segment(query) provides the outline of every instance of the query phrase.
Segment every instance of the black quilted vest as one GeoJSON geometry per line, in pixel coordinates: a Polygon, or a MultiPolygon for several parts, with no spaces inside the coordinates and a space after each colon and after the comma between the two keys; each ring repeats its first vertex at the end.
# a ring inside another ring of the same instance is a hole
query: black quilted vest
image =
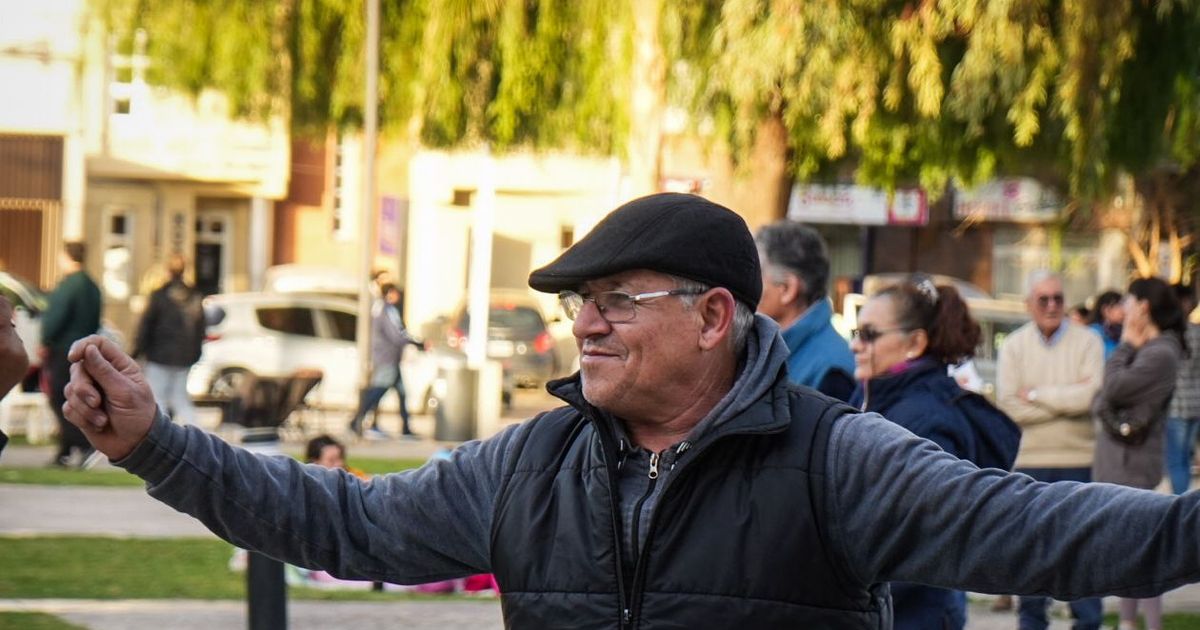
{"type": "Polygon", "coordinates": [[[652,516],[647,541],[636,568],[623,567],[620,516],[615,477],[616,447],[612,428],[579,395],[577,379],[551,383],[552,392],[573,405],[542,415],[524,435],[505,477],[496,508],[492,539],[492,567],[499,583],[506,627],[522,629],[740,629],[890,628],[891,614],[886,588],[857,584],[828,546],[824,485],[826,446],[834,419],[850,409],[813,391],[789,387],[781,379],[769,394],[704,438],[681,457],[652,516]]]}

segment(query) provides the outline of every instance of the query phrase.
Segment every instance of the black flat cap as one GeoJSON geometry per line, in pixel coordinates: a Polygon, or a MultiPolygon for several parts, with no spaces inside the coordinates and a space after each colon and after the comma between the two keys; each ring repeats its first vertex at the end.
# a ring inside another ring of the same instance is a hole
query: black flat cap
{"type": "Polygon", "coordinates": [[[646,269],[678,276],[716,287],[724,287],[753,310],[761,297],[761,273],[756,245],[744,220],[731,210],[698,196],[678,193],[661,193],[635,199],[611,212],[582,239],[570,247],[554,261],[530,274],[529,285],[535,290],[549,293],[577,289],[583,282],[634,269],[646,269]]]}

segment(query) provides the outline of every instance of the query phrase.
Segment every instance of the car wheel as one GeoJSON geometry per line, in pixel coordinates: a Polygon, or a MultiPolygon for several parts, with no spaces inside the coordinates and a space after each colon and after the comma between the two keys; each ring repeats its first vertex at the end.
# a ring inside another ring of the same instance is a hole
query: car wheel
{"type": "Polygon", "coordinates": [[[239,393],[248,374],[246,370],[234,368],[223,370],[211,384],[209,392],[212,397],[220,399],[230,399],[235,397],[239,393]]]}

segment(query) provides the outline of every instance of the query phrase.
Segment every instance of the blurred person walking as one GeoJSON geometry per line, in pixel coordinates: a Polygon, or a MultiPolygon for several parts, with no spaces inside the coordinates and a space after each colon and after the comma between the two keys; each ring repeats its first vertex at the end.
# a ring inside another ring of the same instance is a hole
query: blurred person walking
{"type": "MultiPolygon", "coordinates": [[[[1090,481],[1095,438],[1090,406],[1103,377],[1103,346],[1101,340],[1087,328],[1066,321],[1062,277],[1047,271],[1034,271],[1026,282],[1026,307],[1033,320],[1008,335],[1000,349],[997,368],[997,406],[1022,428],[1022,440],[1016,463],[1016,469],[1040,481],[1090,481]]],[[[1019,630],[1044,630],[1048,627],[1047,610],[1049,599],[1041,596],[1022,596],[1019,600],[1019,630]]],[[[1098,597],[1070,601],[1075,630],[1099,630],[1102,619],[1102,602],[1098,597]]]]}
{"type": "Polygon", "coordinates": [[[1090,328],[1100,335],[1104,345],[1104,359],[1107,360],[1120,343],[1124,317],[1123,298],[1119,292],[1109,290],[1098,295],[1091,316],[1091,323],[1090,328]]]}
{"type": "Polygon", "coordinates": [[[755,238],[761,262],[762,294],[756,310],[777,322],[789,352],[787,360],[788,378],[793,383],[810,387],[843,401],[848,399],[853,389],[854,358],[846,341],[835,331],[831,320],[833,313],[827,295],[829,264],[826,244],[816,231],[795,221],[782,220],[761,228],[755,238]]]}
{"type": "MultiPolygon", "coordinates": [[[[855,376],[859,382],[849,403],[865,412],[877,412],[916,435],[931,440],[947,452],[984,468],[1011,469],[1019,448],[1020,431],[1011,420],[982,397],[962,389],[946,369],[972,357],[981,335],[980,325],[972,319],[967,306],[953,286],[936,287],[928,277],[917,279],[888,287],[871,297],[861,309],[851,345],[856,361],[855,376]]],[[[960,630],[966,624],[966,600],[963,591],[906,583],[891,583],[895,630],[960,630]]]]}
{"type": "Polygon", "coordinates": [[[48,398],[59,425],[59,446],[51,464],[62,467],[70,465],[72,454],[79,453],[79,466],[84,465],[94,450],[79,429],[68,421],[61,409],[66,400],[63,389],[71,379],[67,354],[72,343],[99,331],[102,306],[100,289],[84,269],[86,250],[83,242],[66,242],[57,261],[62,278],[49,297],[49,304],[42,316],[41,329],[43,352],[43,364],[49,389],[48,398]]]}
{"type": "Polygon", "coordinates": [[[1181,494],[1190,489],[1195,442],[1200,431],[1200,351],[1200,325],[1190,321],[1189,317],[1196,306],[1196,297],[1192,287],[1180,284],[1173,287],[1180,304],[1186,325],[1184,339],[1190,355],[1180,360],[1176,382],[1176,388],[1169,407],[1166,431],[1166,468],[1174,494],[1181,494]]]}
{"type": "Polygon", "coordinates": [[[180,254],[173,254],[167,261],[169,280],[151,294],[148,308],[141,319],[132,356],[146,358],[145,374],[158,405],[175,419],[187,424],[195,424],[196,416],[195,408],[187,391],[187,378],[190,368],[199,360],[206,330],[206,323],[203,308],[203,294],[185,282],[186,261],[180,254]]]}
{"type": "MultiPolygon", "coordinates": [[[[1187,352],[1184,339],[1185,325],[1183,311],[1172,287],[1160,278],[1142,278],[1132,282],[1123,303],[1124,320],[1120,343],[1106,362],[1102,385],[1093,402],[1092,411],[1102,429],[1097,435],[1092,475],[1095,481],[1153,490],[1163,477],[1164,427],[1168,406],[1175,388],[1179,362],[1187,352]]],[[[1120,598],[1120,630],[1136,629],[1137,607],[1142,606],[1148,630],[1163,630],[1161,596],[1143,599],[1120,598]]]]}
{"type": "Polygon", "coordinates": [[[357,435],[380,439],[390,437],[372,422],[372,427],[364,428],[364,418],[376,409],[389,389],[395,389],[399,398],[399,411],[402,423],[402,436],[411,437],[416,435],[410,428],[410,421],[401,369],[401,362],[405,348],[411,344],[424,351],[423,342],[409,333],[405,327],[402,318],[402,294],[400,289],[391,283],[380,288],[384,299],[376,302],[372,309],[371,361],[373,366],[369,386],[363,390],[358,407],[350,423],[350,430],[357,435]]]}

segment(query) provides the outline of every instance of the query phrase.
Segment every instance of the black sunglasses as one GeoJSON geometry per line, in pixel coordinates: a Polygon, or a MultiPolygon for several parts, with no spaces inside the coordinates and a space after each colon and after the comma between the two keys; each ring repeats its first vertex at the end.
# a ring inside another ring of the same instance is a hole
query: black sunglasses
{"type": "Polygon", "coordinates": [[[850,334],[851,340],[860,340],[867,344],[871,344],[884,335],[895,332],[910,332],[910,330],[905,328],[877,329],[867,327],[851,329],[850,334]]]}

